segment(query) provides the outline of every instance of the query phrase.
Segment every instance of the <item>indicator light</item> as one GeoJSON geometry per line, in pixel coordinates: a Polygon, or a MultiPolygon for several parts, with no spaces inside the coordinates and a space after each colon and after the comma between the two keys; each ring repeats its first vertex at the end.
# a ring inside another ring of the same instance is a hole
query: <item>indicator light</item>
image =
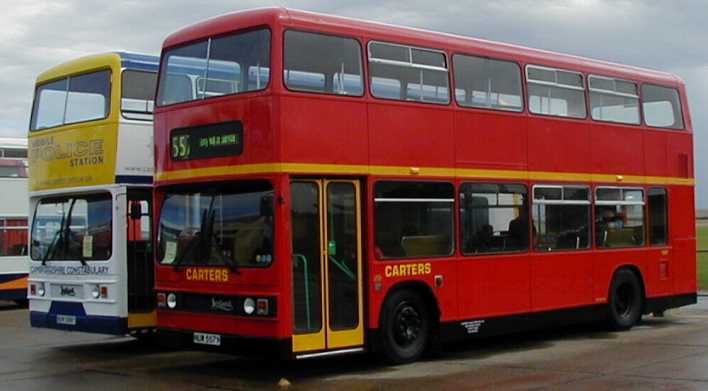
{"type": "Polygon", "coordinates": [[[257,315],[267,315],[269,310],[268,299],[262,298],[258,298],[256,304],[256,311],[257,315]]]}
{"type": "Polygon", "coordinates": [[[161,292],[159,293],[157,293],[157,306],[160,307],[164,308],[166,305],[166,294],[161,292]]]}

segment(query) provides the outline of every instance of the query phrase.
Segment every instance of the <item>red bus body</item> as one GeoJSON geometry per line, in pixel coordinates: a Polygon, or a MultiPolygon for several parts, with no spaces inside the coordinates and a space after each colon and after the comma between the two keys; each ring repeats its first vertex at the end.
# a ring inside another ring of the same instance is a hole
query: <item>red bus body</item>
{"type": "Polygon", "coordinates": [[[472,334],[489,335],[532,326],[532,315],[542,315],[540,324],[548,324],[553,315],[582,313],[607,306],[610,282],[617,268],[628,266],[640,274],[646,300],[644,314],[696,302],[695,230],[692,126],[683,82],[674,75],[588,59],[463,37],[283,9],[261,9],[217,17],[184,29],[166,38],[162,51],[204,38],[265,26],[271,31],[270,81],[263,91],[217,97],[155,108],[156,218],[158,222],[165,189],[185,185],[265,178],[274,185],[274,260],[268,268],[243,268],[229,274],[228,282],[188,280],[187,269],[156,263],[156,291],[275,297],[278,314],[268,319],[221,315],[204,311],[174,311],[158,308],[158,326],[162,331],[185,335],[195,331],[238,337],[279,341],[286,351],[292,351],[293,322],[290,184],[293,178],[356,179],[361,187],[361,216],[364,326],[367,345],[380,326],[381,307],[389,292],[401,282],[425,290],[434,300],[443,338],[472,334]],[[663,246],[643,246],[625,249],[598,249],[594,240],[587,251],[529,251],[498,255],[463,256],[459,244],[460,214],[455,212],[455,250],[451,256],[404,260],[377,260],[374,233],[374,184],[383,179],[446,181],[458,186],[464,182],[522,183],[532,189],[535,184],[583,183],[594,189],[599,186],[665,187],[668,192],[668,243],[663,246]],[[460,107],[452,97],[447,105],[377,99],[370,94],[366,43],[373,40],[435,49],[444,52],[449,60],[457,53],[514,61],[521,67],[532,64],[612,77],[678,89],[685,129],[675,130],[603,122],[530,114],[527,102],[520,113],[460,107]],[[316,32],[353,38],[360,43],[365,84],[363,96],[335,96],[288,90],[283,81],[284,33],[289,30],[316,32]],[[170,157],[170,134],[173,129],[241,120],[244,130],[243,153],[237,156],[177,161],[170,157]]]}

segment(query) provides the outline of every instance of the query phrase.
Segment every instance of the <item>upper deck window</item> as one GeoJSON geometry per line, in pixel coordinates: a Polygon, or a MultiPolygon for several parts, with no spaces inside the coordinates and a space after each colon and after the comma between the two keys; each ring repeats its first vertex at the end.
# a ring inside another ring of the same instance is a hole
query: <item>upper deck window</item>
{"type": "Polygon", "coordinates": [[[130,70],[124,70],[122,74],[122,80],[121,85],[122,89],[121,104],[121,110],[123,115],[126,119],[145,120],[152,120],[152,114],[154,106],[154,97],[157,80],[157,73],[144,71],[130,70]]]}
{"type": "Polygon", "coordinates": [[[530,65],[526,67],[529,99],[529,109],[531,113],[565,117],[586,118],[586,111],[584,89],[584,81],[582,73],[530,65]]]}
{"type": "Polygon", "coordinates": [[[447,60],[444,53],[439,51],[395,44],[371,41],[369,45],[369,61],[371,90],[372,96],[388,99],[416,101],[429,103],[446,104],[450,103],[447,60]]]}
{"type": "Polygon", "coordinates": [[[684,125],[681,110],[681,106],[678,91],[673,88],[659,86],[655,85],[645,84],[642,87],[643,110],[645,122],[648,126],[675,129],[683,129],[684,125]]]}
{"type": "Polygon", "coordinates": [[[285,32],[285,59],[284,80],[287,87],[292,90],[324,93],[329,94],[362,96],[364,88],[362,72],[361,49],[359,42],[351,38],[339,37],[315,33],[310,33],[290,30],[285,32]]]}
{"type": "Polygon", "coordinates": [[[640,120],[639,113],[639,100],[637,84],[633,82],[620,79],[592,75],[588,77],[589,83],[591,114],[594,120],[633,124],[639,124],[640,120]]]}
{"type": "Polygon", "coordinates": [[[37,130],[69,124],[107,118],[110,108],[111,70],[105,70],[76,76],[72,76],[40,85],[36,90],[31,123],[31,130],[37,130]]]}
{"type": "Polygon", "coordinates": [[[266,88],[269,81],[270,72],[270,30],[260,29],[206,40],[166,51],[162,59],[157,103],[161,106],[218,96],[262,90],[266,88]]]}
{"type": "Polygon", "coordinates": [[[500,110],[521,111],[523,107],[522,99],[521,74],[519,66],[513,62],[466,55],[457,55],[453,56],[455,83],[455,97],[459,106],[487,108],[500,110]]]}
{"type": "Polygon", "coordinates": [[[0,157],[6,158],[21,159],[26,159],[28,156],[27,149],[23,148],[0,148],[0,157]]]}

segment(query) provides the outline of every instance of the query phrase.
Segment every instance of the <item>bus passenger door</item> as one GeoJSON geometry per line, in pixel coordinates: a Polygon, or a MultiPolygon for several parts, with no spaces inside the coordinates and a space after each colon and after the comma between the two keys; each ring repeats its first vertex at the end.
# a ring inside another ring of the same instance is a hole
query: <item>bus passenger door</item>
{"type": "Polygon", "coordinates": [[[291,211],[293,294],[293,352],[299,353],[361,347],[363,343],[363,304],[362,281],[360,187],[358,181],[344,180],[296,180],[291,183],[291,211]]]}
{"type": "Polygon", "coordinates": [[[138,313],[151,313],[154,309],[154,296],[153,292],[154,276],[152,257],[151,228],[151,192],[147,190],[132,190],[128,190],[127,204],[128,212],[127,221],[127,250],[126,254],[128,281],[128,309],[129,315],[128,324],[129,328],[154,327],[154,320],[136,315],[138,313]]]}

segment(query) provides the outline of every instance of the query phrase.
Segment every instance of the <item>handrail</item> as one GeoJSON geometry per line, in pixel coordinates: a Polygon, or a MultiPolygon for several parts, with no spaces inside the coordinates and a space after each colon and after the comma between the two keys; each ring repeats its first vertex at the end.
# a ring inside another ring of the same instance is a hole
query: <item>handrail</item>
{"type": "Polygon", "coordinates": [[[306,316],[307,330],[309,331],[311,328],[310,300],[309,287],[309,273],[308,260],[304,255],[300,254],[293,254],[293,264],[296,265],[299,259],[302,262],[304,271],[304,286],[305,296],[306,316]]]}
{"type": "Polygon", "coordinates": [[[355,280],[355,276],[353,272],[344,264],[339,261],[332,256],[328,256],[332,262],[336,266],[352,280],[355,280]]]}

